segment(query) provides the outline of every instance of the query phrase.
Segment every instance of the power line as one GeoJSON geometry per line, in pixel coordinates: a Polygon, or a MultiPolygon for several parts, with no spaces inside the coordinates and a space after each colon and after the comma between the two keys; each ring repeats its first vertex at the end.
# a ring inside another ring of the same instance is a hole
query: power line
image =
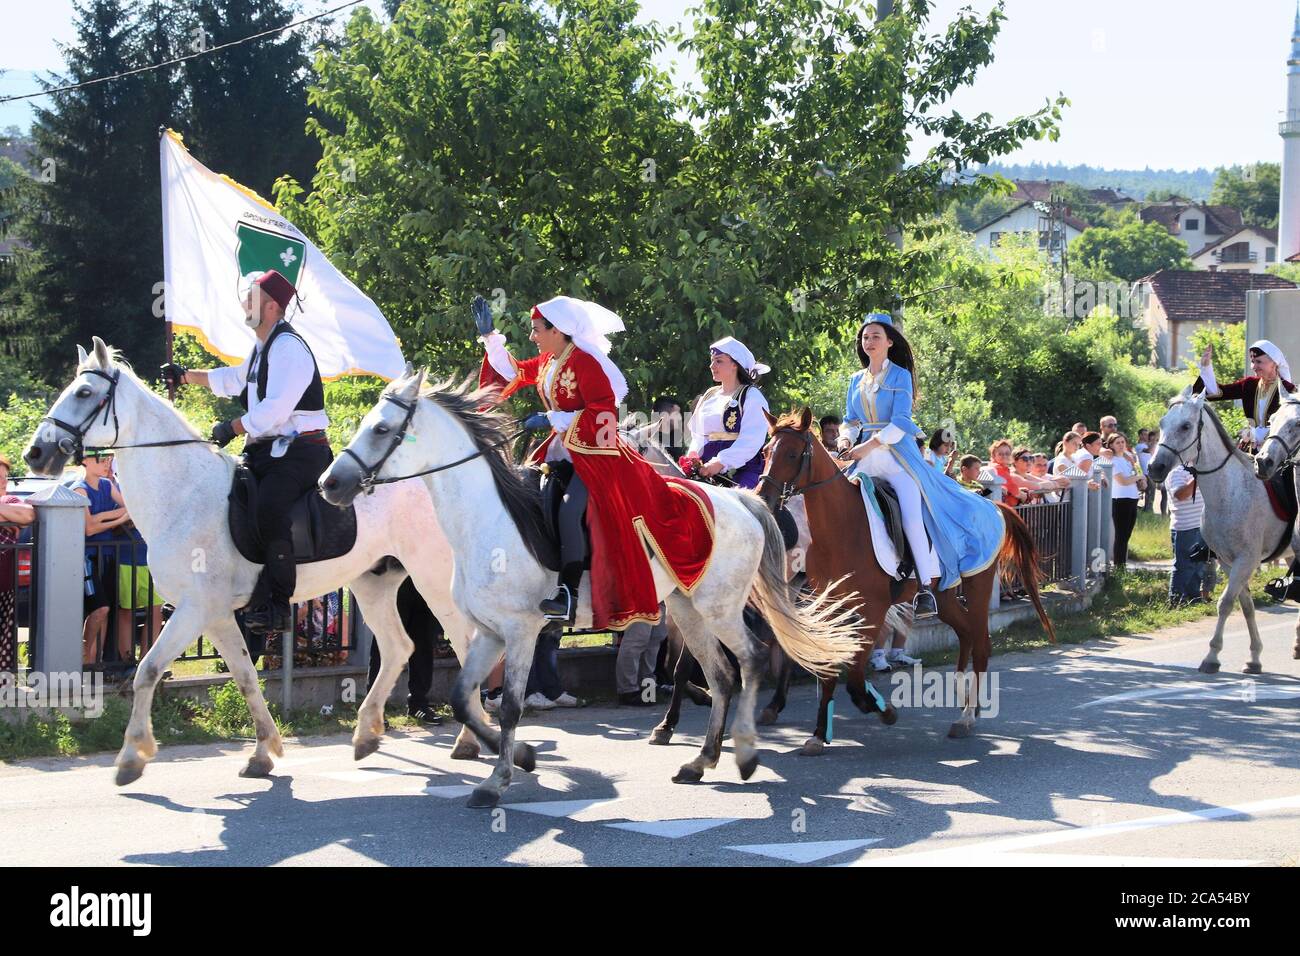
{"type": "Polygon", "coordinates": [[[160,63],[112,75],[42,91],[0,98],[0,104],[23,100],[75,90],[176,65],[183,62],[286,31],[307,23],[329,16],[337,12],[364,2],[364,0],[350,0],[326,11],[291,23],[214,47],[160,63]]]}

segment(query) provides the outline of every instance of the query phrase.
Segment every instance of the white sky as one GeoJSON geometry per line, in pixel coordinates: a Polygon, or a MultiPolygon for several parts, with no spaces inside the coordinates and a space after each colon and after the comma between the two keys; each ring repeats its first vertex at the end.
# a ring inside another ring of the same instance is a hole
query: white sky
{"type": "MultiPolygon", "coordinates": [[[[1080,163],[1115,168],[1189,168],[1280,159],[1281,143],[1276,130],[1285,105],[1285,66],[1295,8],[1294,0],[1094,0],[1079,5],[1057,0],[1006,0],[1007,19],[997,45],[995,62],[981,73],[976,86],[960,93],[953,106],[966,115],[987,111],[1000,120],[1031,111],[1059,92],[1072,99],[1059,142],[1031,143],[1007,160],[1080,163]]],[[[57,43],[71,41],[72,0],[0,0],[0,69],[49,70],[61,66],[57,43]]],[[[677,23],[696,0],[642,0],[643,18],[677,23]]],[[[961,6],[987,11],[994,0],[935,0],[935,24],[944,23],[961,6]]],[[[314,12],[336,5],[339,0],[306,0],[304,9],[314,12]]],[[[688,63],[679,62],[678,77],[687,80],[693,75],[688,63]]],[[[379,0],[366,0],[379,11],[379,0]]]]}

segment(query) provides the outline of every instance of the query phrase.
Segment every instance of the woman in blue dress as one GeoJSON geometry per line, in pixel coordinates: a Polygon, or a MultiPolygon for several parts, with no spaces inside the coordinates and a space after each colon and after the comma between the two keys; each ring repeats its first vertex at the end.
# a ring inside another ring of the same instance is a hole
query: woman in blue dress
{"type": "MultiPolygon", "coordinates": [[[[845,432],[838,441],[842,457],[855,461],[849,476],[885,481],[895,489],[903,512],[904,530],[915,561],[922,590],[937,578],[942,591],[958,585],[962,578],[986,569],[997,557],[1005,530],[1004,521],[995,504],[970,492],[926,463],[915,439],[919,431],[911,418],[915,395],[913,355],[909,344],[886,313],[872,313],[866,318],[857,338],[857,352],[863,368],[850,381],[844,418],[845,432]]],[[[862,480],[862,490],[870,508],[871,481],[862,480]]]]}

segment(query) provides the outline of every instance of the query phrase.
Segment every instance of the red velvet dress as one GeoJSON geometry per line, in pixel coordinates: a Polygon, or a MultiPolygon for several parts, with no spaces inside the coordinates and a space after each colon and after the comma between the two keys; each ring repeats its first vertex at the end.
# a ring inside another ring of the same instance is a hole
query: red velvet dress
{"type": "Polygon", "coordinates": [[[552,442],[561,440],[588,491],[587,523],[591,537],[591,594],[595,628],[622,629],[636,621],[657,622],[659,609],[647,548],[653,551],[683,591],[692,592],[709,565],[713,544],[713,511],[706,494],[692,483],[665,478],[620,438],[617,426],[617,404],[608,378],[594,357],[570,344],[556,360],[550,352],[528,360],[512,360],[517,376],[507,384],[484,357],[480,378],[480,386],[504,386],[503,399],[527,386],[536,386],[544,409],[577,413],[562,435],[553,430],[532,456],[532,463],[541,465],[552,442]],[[551,361],[559,363],[548,390],[544,386],[551,361]]]}

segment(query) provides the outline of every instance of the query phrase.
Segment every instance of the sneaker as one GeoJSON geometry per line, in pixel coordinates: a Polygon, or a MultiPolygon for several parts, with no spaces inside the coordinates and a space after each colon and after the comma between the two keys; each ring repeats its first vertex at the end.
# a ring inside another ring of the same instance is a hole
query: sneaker
{"type": "Polygon", "coordinates": [[[877,649],[872,652],[870,660],[871,667],[874,672],[879,673],[890,672],[891,666],[883,650],[877,649]]]}
{"type": "Polygon", "coordinates": [[[432,705],[427,704],[421,704],[408,706],[408,715],[422,723],[435,726],[440,725],[444,722],[444,718],[436,712],[432,705]]]}
{"type": "Polygon", "coordinates": [[[524,698],[524,707],[533,710],[546,710],[553,709],[557,703],[538,691],[524,698]]]}
{"type": "Polygon", "coordinates": [[[483,706],[486,711],[491,714],[495,714],[499,712],[501,697],[501,692],[498,690],[495,694],[490,693],[483,699],[483,706]]]}
{"type": "Polygon", "coordinates": [[[890,650],[887,654],[887,658],[890,663],[894,665],[900,665],[910,667],[921,663],[920,659],[911,656],[906,653],[904,649],[898,648],[890,650]]]}
{"type": "Polygon", "coordinates": [[[567,692],[565,692],[553,701],[554,706],[562,708],[575,708],[581,706],[581,701],[577,698],[567,692]]]}
{"type": "Polygon", "coordinates": [[[651,706],[656,702],[652,700],[645,700],[640,691],[631,691],[617,694],[619,703],[622,706],[640,707],[651,706]]]}

